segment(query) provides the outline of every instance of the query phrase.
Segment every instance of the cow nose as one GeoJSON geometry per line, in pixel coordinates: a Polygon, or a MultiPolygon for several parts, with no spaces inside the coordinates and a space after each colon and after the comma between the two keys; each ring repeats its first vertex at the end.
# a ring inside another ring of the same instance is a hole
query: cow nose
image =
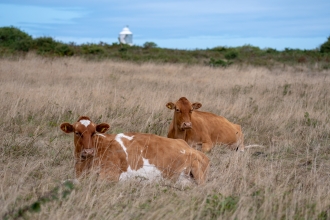
{"type": "Polygon", "coordinates": [[[93,156],[94,154],[94,149],[92,148],[88,148],[90,149],[83,149],[81,153],[82,157],[86,157],[85,158],[89,156],[93,156]]]}
{"type": "Polygon", "coordinates": [[[183,122],[182,124],[182,128],[185,129],[191,129],[192,127],[192,123],[190,122],[183,122]]]}

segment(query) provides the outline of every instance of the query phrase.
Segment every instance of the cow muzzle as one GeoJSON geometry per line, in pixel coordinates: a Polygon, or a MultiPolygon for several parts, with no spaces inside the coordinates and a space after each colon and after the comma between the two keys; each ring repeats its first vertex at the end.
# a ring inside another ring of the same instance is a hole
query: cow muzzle
{"type": "Polygon", "coordinates": [[[95,148],[85,148],[87,149],[83,149],[81,153],[81,158],[83,159],[87,159],[89,157],[93,157],[95,154],[95,148]]]}
{"type": "Polygon", "coordinates": [[[181,125],[181,129],[184,130],[188,129],[192,129],[192,123],[190,122],[183,122],[181,125]]]}

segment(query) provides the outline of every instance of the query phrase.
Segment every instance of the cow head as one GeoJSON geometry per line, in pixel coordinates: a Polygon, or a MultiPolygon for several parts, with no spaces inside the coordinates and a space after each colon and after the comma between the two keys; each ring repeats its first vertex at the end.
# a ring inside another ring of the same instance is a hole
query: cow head
{"type": "Polygon", "coordinates": [[[191,129],[192,127],[191,116],[194,110],[199,109],[202,105],[202,104],[197,102],[195,103],[191,103],[187,98],[183,97],[181,97],[175,104],[171,102],[167,103],[166,107],[172,110],[174,110],[174,124],[181,130],[191,129]]]}
{"type": "Polygon", "coordinates": [[[67,123],[62,123],[60,126],[61,130],[65,132],[66,133],[70,133],[74,132],[75,157],[81,159],[86,159],[94,155],[96,150],[95,147],[95,138],[96,132],[103,133],[105,133],[110,127],[107,123],[102,123],[97,125],[90,120],[89,117],[83,116],[78,119],[78,121],[73,124],[67,123]]]}

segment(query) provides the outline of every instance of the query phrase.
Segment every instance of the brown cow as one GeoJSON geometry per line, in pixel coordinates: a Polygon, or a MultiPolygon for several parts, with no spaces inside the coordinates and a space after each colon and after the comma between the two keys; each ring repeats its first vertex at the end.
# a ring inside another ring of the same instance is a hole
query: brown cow
{"type": "Polygon", "coordinates": [[[237,150],[244,151],[244,137],[241,130],[241,126],[230,122],[226,118],[207,112],[197,111],[202,105],[200,102],[192,103],[185,97],[181,97],[175,104],[171,102],[167,103],[166,107],[174,111],[174,116],[169,128],[167,138],[182,139],[186,141],[190,146],[195,148],[200,144],[203,152],[207,152],[211,150],[216,143],[226,144],[229,148],[237,150]]]}
{"type": "Polygon", "coordinates": [[[104,179],[112,181],[117,181],[139,176],[152,180],[162,178],[170,179],[175,181],[179,178],[185,177],[189,179],[193,178],[197,184],[202,184],[205,182],[207,173],[209,168],[209,158],[201,152],[191,148],[184,140],[175,140],[151,134],[137,133],[105,134],[101,134],[108,130],[110,126],[106,123],[96,124],[91,121],[88,117],[84,116],[78,119],[74,124],[66,123],[61,124],[61,129],[66,133],[74,133],[75,157],[75,162],[76,179],[92,170],[97,172],[100,179],[104,179]]]}

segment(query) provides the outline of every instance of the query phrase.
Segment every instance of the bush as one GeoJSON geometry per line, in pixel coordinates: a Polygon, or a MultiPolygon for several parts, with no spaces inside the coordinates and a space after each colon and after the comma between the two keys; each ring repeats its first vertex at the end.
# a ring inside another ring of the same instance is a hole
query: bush
{"type": "Polygon", "coordinates": [[[245,45],[237,48],[240,52],[245,53],[254,53],[256,54],[261,52],[261,49],[258,47],[250,45],[245,45]]]}
{"type": "Polygon", "coordinates": [[[54,53],[56,48],[58,44],[55,40],[50,37],[40,37],[35,39],[35,45],[37,48],[37,53],[40,54],[54,53]]]}
{"type": "Polygon", "coordinates": [[[33,46],[33,40],[31,39],[24,39],[17,42],[17,43],[13,45],[13,49],[20,51],[28,52],[33,46]]]}
{"type": "Polygon", "coordinates": [[[24,51],[29,51],[29,50],[32,46],[33,42],[32,37],[19,29],[14,27],[2,27],[4,28],[0,28],[0,46],[7,47],[15,50],[24,51]]]}
{"type": "Polygon", "coordinates": [[[233,50],[229,51],[225,53],[225,58],[228,60],[234,59],[238,57],[238,52],[233,50]]]}
{"type": "Polygon", "coordinates": [[[103,47],[96,44],[84,44],[86,45],[82,45],[83,53],[88,54],[103,54],[105,51],[103,47]]]}
{"type": "Polygon", "coordinates": [[[330,51],[330,36],[329,36],[327,41],[321,45],[320,50],[321,53],[329,53],[330,51]]]}
{"type": "Polygon", "coordinates": [[[209,66],[216,67],[226,67],[230,65],[231,64],[233,63],[230,61],[227,62],[223,60],[219,59],[220,60],[215,60],[214,58],[210,58],[210,61],[208,63],[209,66]]]}
{"type": "Polygon", "coordinates": [[[143,45],[143,47],[147,49],[152,48],[157,48],[158,47],[156,43],[152,42],[145,42],[143,45]]]}
{"type": "Polygon", "coordinates": [[[60,56],[70,56],[74,55],[74,53],[73,49],[68,46],[69,45],[64,44],[60,44],[56,46],[55,49],[55,53],[60,56]]]}
{"type": "Polygon", "coordinates": [[[226,47],[218,46],[219,47],[215,47],[211,49],[212,51],[223,52],[227,51],[227,48],[226,47]]]}
{"type": "Polygon", "coordinates": [[[266,51],[266,53],[271,54],[275,54],[279,52],[275,49],[271,48],[267,48],[266,51]]]}

